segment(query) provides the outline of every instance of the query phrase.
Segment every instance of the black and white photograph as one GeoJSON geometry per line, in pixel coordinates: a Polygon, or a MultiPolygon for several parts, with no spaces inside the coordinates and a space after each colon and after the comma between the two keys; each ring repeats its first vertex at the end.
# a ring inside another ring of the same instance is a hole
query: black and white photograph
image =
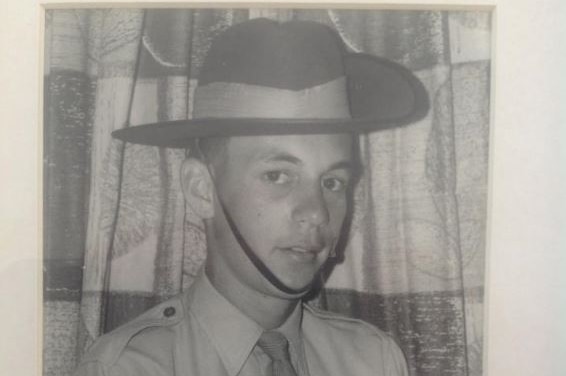
{"type": "Polygon", "coordinates": [[[484,374],[486,259],[492,94],[492,9],[471,9],[219,8],[61,8],[45,10],[43,42],[43,310],[43,376],[81,376],[323,376],[480,376],[484,374]]]}

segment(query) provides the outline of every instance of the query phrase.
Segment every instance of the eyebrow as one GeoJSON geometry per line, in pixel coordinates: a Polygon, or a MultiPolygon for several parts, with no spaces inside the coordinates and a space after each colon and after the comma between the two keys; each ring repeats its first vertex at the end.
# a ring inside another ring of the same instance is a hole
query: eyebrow
{"type": "Polygon", "coordinates": [[[335,163],[330,166],[328,170],[329,171],[341,169],[349,170],[353,171],[356,169],[356,165],[353,161],[347,160],[343,160],[335,163]]]}
{"type": "MultiPolygon", "coordinates": [[[[263,162],[285,162],[301,166],[304,164],[302,160],[292,155],[285,152],[278,152],[280,153],[269,154],[259,159],[263,162]]],[[[340,160],[330,165],[327,171],[331,171],[341,169],[352,171],[357,171],[358,167],[356,163],[350,160],[340,160]]]]}
{"type": "Polygon", "coordinates": [[[297,165],[303,165],[303,161],[298,158],[290,154],[283,152],[277,152],[279,153],[269,154],[261,157],[260,160],[263,162],[286,162],[297,165]]]}

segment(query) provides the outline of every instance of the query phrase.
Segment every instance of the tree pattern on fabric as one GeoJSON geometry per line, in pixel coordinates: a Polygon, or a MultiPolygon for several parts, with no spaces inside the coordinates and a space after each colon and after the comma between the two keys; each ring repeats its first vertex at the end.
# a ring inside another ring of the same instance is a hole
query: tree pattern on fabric
{"type": "Polygon", "coordinates": [[[148,308],[190,286],[207,255],[203,225],[184,201],[179,186],[179,170],[185,151],[122,144],[110,137],[111,131],[127,126],[162,120],[184,119],[191,116],[191,101],[200,66],[213,38],[230,25],[255,17],[313,20],[335,28],[351,50],[376,54],[406,65],[420,77],[430,93],[432,108],[428,116],[417,124],[361,137],[362,160],[365,170],[354,196],[354,212],[348,245],[313,304],[373,323],[393,335],[406,353],[412,375],[481,375],[488,141],[489,133],[489,38],[491,18],[489,12],[289,9],[153,9],[57,10],[46,11],[45,160],[45,353],[45,375],[69,375],[85,348],[102,332],[120,325],[148,308]]]}

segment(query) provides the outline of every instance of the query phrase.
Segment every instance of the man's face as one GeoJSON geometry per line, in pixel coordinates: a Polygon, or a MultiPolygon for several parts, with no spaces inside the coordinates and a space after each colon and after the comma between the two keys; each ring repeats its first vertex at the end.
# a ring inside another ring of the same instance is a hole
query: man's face
{"type": "MultiPolygon", "coordinates": [[[[279,280],[288,287],[297,290],[308,286],[327,259],[337,240],[347,211],[349,186],[352,179],[353,160],[352,155],[352,137],[348,135],[292,135],[288,136],[259,136],[230,138],[222,163],[215,164],[214,177],[217,193],[243,236],[254,252],[279,280]]],[[[244,254],[229,228],[218,202],[212,222],[211,261],[215,273],[220,273],[263,293],[272,294],[277,291],[255,268],[244,254]]]]}

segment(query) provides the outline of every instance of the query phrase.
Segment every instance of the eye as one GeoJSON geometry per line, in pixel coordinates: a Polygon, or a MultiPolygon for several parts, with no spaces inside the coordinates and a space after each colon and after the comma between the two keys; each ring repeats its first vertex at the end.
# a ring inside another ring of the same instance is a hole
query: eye
{"type": "Polygon", "coordinates": [[[290,181],[290,179],[291,179],[289,174],[283,171],[279,170],[272,170],[274,171],[269,171],[263,174],[263,178],[268,182],[274,184],[284,184],[290,181]]]}
{"type": "Polygon", "coordinates": [[[323,178],[321,183],[324,188],[332,192],[340,192],[344,191],[347,187],[347,182],[341,179],[334,177],[326,177],[328,178],[323,178]]]}

